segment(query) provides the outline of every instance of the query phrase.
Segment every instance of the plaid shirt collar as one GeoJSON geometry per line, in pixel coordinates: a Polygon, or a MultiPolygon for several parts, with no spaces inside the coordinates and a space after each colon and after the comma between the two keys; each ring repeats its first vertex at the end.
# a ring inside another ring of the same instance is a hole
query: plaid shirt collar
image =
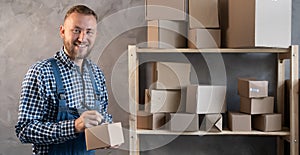
{"type": "MultiPolygon", "coordinates": [[[[61,63],[69,69],[74,69],[75,67],[78,71],[79,67],[79,66],[76,65],[70,58],[66,53],[64,50],[64,46],[60,51],[58,51],[54,57],[60,61],[61,61],[61,63]]],[[[88,67],[87,69],[87,66],[89,62],[87,59],[84,59],[83,62],[84,71],[87,71],[88,67]]]]}

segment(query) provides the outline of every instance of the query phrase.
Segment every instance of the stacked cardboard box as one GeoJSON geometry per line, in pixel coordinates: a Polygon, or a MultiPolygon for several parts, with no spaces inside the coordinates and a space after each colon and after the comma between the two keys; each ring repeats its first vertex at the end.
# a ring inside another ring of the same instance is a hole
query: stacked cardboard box
{"type": "Polygon", "coordinates": [[[157,0],[146,0],[146,19],[148,22],[148,47],[155,48],[183,48],[187,46],[186,40],[187,32],[187,0],[163,0],[165,1],[157,0]]]}
{"type": "Polygon", "coordinates": [[[229,117],[228,124],[230,129],[234,131],[246,131],[251,130],[251,124],[254,129],[265,131],[276,131],[281,130],[281,114],[274,114],[274,97],[268,96],[268,81],[260,81],[253,79],[238,78],[238,93],[240,96],[240,113],[234,113],[230,112],[229,117]],[[252,118],[252,123],[250,122],[252,118]],[[247,128],[243,127],[247,126],[247,128]]]}
{"type": "Polygon", "coordinates": [[[188,47],[193,48],[216,48],[220,47],[221,43],[221,33],[219,23],[219,13],[218,0],[189,0],[189,21],[188,42],[188,47]]]}
{"type": "MultiPolygon", "coordinates": [[[[138,128],[143,129],[174,129],[178,131],[175,119],[186,119],[192,118],[185,115],[179,115],[173,118],[173,114],[180,112],[185,112],[185,106],[186,88],[190,83],[190,72],[191,68],[190,64],[185,63],[163,62],[156,62],[154,66],[153,73],[153,83],[150,88],[145,90],[145,109],[138,113],[138,128]],[[174,122],[170,125],[169,121],[174,122]],[[168,123],[168,125],[165,124],[168,123]]],[[[187,129],[191,131],[191,128],[187,129]]]]}
{"type": "Polygon", "coordinates": [[[224,113],[226,110],[226,86],[208,85],[189,85],[187,88],[186,108],[186,112],[194,114],[198,114],[203,116],[199,121],[201,121],[200,130],[209,131],[222,131],[222,117],[221,113],[224,113]]]}

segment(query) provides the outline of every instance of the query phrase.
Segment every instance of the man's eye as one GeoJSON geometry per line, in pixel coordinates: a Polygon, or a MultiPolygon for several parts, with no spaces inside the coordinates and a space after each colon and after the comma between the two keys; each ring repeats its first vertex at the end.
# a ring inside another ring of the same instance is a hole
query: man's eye
{"type": "Polygon", "coordinates": [[[95,33],[92,31],[87,31],[88,36],[89,35],[93,35],[95,33]]]}
{"type": "Polygon", "coordinates": [[[77,34],[81,33],[81,31],[77,29],[75,29],[74,28],[73,33],[77,34]]]}

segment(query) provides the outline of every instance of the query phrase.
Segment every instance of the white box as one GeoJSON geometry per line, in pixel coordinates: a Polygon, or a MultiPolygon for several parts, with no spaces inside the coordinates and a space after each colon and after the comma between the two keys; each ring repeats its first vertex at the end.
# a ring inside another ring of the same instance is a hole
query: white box
{"type": "Polygon", "coordinates": [[[226,38],[225,43],[226,47],[280,47],[285,48],[291,46],[291,34],[292,0],[228,0],[228,27],[226,31],[226,38]]]}
{"type": "Polygon", "coordinates": [[[189,85],[187,88],[186,107],[186,111],[190,113],[205,114],[224,113],[226,109],[226,86],[208,85],[189,85]]]}

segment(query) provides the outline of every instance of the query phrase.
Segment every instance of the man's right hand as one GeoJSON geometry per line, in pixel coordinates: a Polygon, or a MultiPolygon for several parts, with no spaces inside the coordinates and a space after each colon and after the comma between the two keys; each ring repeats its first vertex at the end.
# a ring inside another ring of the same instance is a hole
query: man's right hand
{"type": "Polygon", "coordinates": [[[83,112],[79,118],[75,120],[75,132],[83,132],[85,128],[96,126],[102,121],[103,117],[100,113],[94,110],[91,110],[83,112]]]}

